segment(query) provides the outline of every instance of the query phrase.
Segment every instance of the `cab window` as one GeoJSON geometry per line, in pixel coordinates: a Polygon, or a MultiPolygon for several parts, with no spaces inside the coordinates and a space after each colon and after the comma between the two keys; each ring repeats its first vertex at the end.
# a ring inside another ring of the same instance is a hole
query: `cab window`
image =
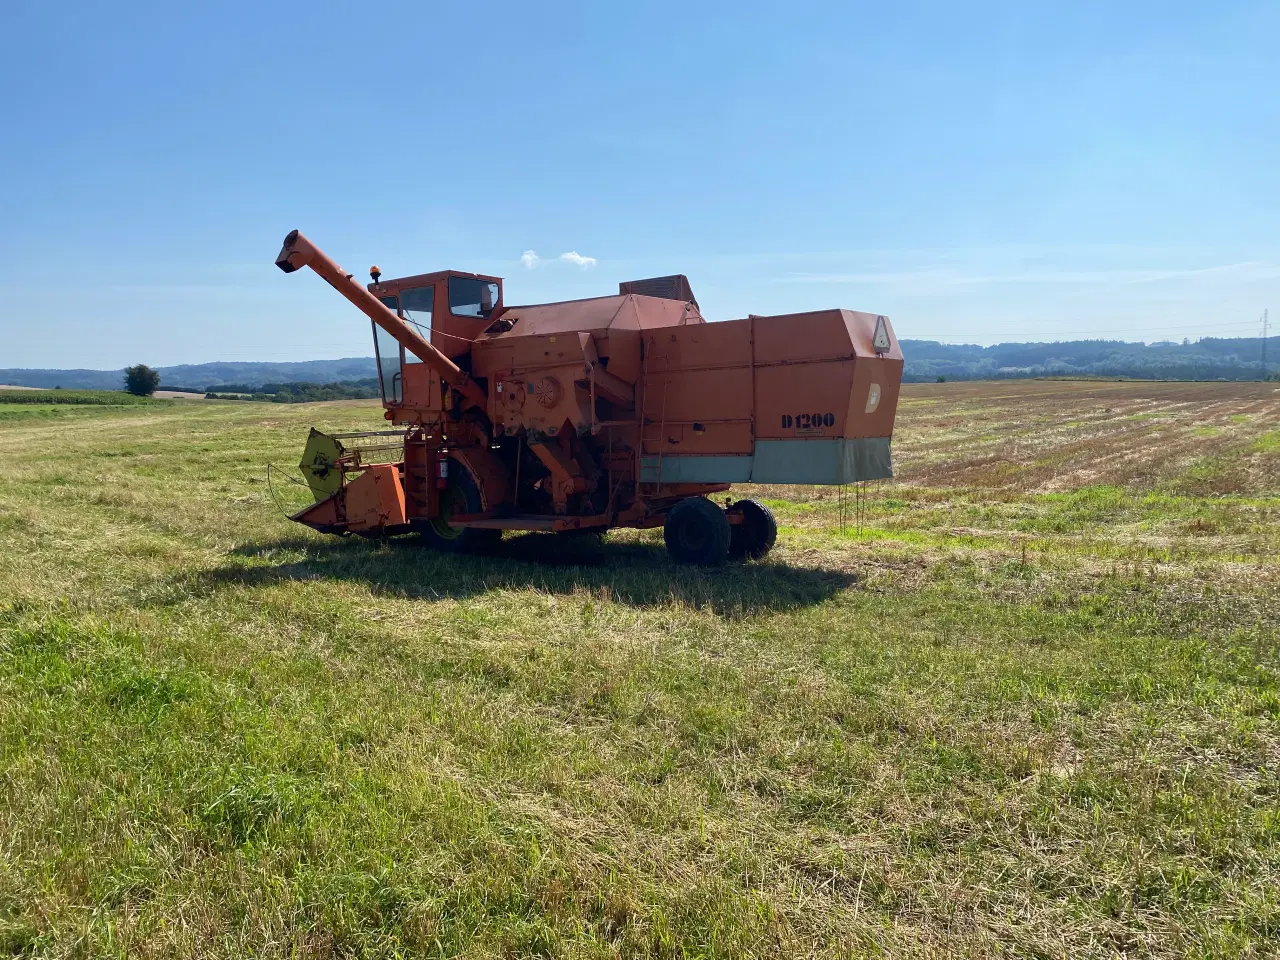
{"type": "Polygon", "coordinates": [[[498,304],[499,288],[497,283],[468,277],[452,276],[448,281],[450,312],[456,316],[488,318],[498,304]]]}
{"type": "MultiPolygon", "coordinates": [[[[376,324],[372,324],[373,328],[376,358],[382,397],[385,403],[398,404],[402,403],[401,349],[400,344],[386,331],[376,324]]],[[[386,298],[382,302],[389,307],[393,307],[389,300],[394,301],[395,298],[386,298]]]]}
{"type": "MultiPolygon", "coordinates": [[[[400,312],[402,317],[423,336],[426,341],[431,342],[434,296],[434,285],[400,291],[400,312]]],[[[409,351],[405,351],[405,363],[420,363],[422,361],[409,351]]]]}

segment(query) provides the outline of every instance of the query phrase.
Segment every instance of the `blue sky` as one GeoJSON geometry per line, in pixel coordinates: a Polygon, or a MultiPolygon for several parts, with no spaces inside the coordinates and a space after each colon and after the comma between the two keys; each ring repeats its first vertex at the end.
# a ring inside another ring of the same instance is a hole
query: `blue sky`
{"type": "Polygon", "coordinates": [[[1138,339],[1257,335],[1263,307],[1280,308],[1280,5],[1273,2],[1027,3],[340,4],[3,3],[0,20],[0,368],[325,358],[370,353],[367,323],[311,273],[285,277],[270,265],[285,233],[296,226],[359,276],[375,261],[389,277],[451,267],[505,275],[512,304],[611,293],[619,280],[684,271],[710,319],[836,306],[888,313],[900,336],[972,342],[1102,336],[1138,339]]]}

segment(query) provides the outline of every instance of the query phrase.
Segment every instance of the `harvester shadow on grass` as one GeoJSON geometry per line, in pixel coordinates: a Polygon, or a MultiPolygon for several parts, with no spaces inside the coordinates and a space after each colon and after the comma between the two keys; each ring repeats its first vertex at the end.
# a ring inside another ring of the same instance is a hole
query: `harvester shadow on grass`
{"type": "Polygon", "coordinates": [[[234,563],[198,574],[202,589],[212,591],[228,585],[269,585],[283,582],[329,580],[365,583],[376,590],[400,596],[428,599],[466,599],[497,589],[531,589],[560,594],[587,591],[607,595],[616,602],[643,607],[682,603],[740,615],[795,609],[820,603],[858,582],[854,574],[767,562],[729,565],[708,569],[678,565],[669,560],[665,548],[653,544],[579,541],[542,534],[531,534],[505,539],[495,551],[484,555],[451,555],[425,549],[410,537],[381,544],[352,541],[321,543],[302,537],[242,546],[233,551],[234,556],[267,563],[234,563]],[[273,554],[306,551],[304,559],[270,563],[273,554]]]}

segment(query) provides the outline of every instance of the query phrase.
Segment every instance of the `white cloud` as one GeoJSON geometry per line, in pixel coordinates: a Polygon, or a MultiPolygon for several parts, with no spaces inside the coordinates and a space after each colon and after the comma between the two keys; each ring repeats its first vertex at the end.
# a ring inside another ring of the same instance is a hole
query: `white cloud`
{"type": "MultiPolygon", "coordinates": [[[[582,255],[575,251],[570,251],[559,255],[558,260],[568,264],[572,264],[582,269],[589,269],[595,267],[598,262],[596,258],[582,255]]],[[[524,251],[520,259],[526,269],[532,269],[545,261],[533,249],[524,251]]]]}
{"type": "Polygon", "coordinates": [[[596,258],[581,255],[575,251],[560,254],[560,259],[574,264],[584,269],[593,267],[598,263],[596,258]]]}

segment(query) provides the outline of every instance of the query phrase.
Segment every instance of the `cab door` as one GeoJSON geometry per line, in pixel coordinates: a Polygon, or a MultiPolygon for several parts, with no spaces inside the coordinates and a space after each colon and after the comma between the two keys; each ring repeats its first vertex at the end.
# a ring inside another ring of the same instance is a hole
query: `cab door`
{"type": "MultiPolygon", "coordinates": [[[[376,361],[382,398],[385,405],[401,405],[403,397],[403,381],[402,372],[403,348],[390,334],[375,323],[372,323],[376,361]]],[[[397,296],[380,297],[382,303],[399,314],[399,300],[397,296]]]]}

